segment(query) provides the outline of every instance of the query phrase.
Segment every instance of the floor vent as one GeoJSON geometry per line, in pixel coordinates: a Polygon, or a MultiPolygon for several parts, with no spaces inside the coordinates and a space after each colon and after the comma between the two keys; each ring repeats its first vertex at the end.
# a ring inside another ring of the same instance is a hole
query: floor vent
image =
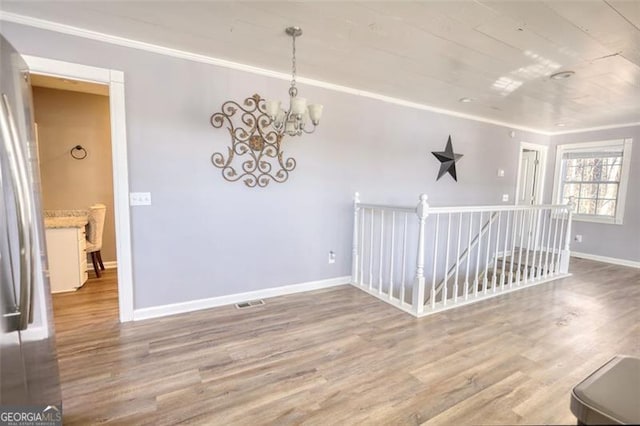
{"type": "Polygon", "coordinates": [[[235,305],[237,309],[243,309],[257,306],[264,305],[265,303],[262,299],[261,300],[257,300],[244,302],[236,303],[235,305]]]}

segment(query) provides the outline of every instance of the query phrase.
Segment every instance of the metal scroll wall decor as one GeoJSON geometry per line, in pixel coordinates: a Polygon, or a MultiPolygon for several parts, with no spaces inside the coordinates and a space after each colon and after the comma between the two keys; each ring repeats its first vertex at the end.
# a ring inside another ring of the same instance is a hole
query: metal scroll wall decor
{"type": "Polygon", "coordinates": [[[295,158],[285,158],[281,146],[283,135],[279,133],[271,126],[272,120],[268,117],[265,107],[265,101],[258,93],[244,100],[242,105],[234,101],[228,101],[222,104],[221,112],[213,114],[210,121],[213,127],[220,128],[226,124],[232,140],[225,157],[224,153],[217,152],[212,155],[211,160],[214,166],[221,169],[224,179],[233,182],[241,180],[249,187],[265,187],[272,181],[280,183],[285,182],[296,166],[295,158]]]}
{"type": "Polygon", "coordinates": [[[296,86],[296,38],[302,36],[302,28],[296,26],[285,28],[285,33],[292,38],[292,77],[289,90],[289,109],[285,110],[279,100],[266,101],[257,94],[244,100],[243,106],[231,100],[223,103],[221,112],[212,115],[211,124],[216,128],[221,128],[226,122],[232,143],[226,156],[221,153],[214,153],[211,158],[214,166],[222,169],[223,177],[229,181],[237,181],[241,179],[249,187],[265,187],[272,181],[281,183],[287,180],[291,171],[297,166],[294,158],[285,158],[281,146],[283,136],[300,136],[304,133],[313,133],[321,118],[323,106],[319,104],[307,104],[306,98],[298,97],[298,90],[296,86]],[[244,161],[236,158],[245,156],[244,161]]]}

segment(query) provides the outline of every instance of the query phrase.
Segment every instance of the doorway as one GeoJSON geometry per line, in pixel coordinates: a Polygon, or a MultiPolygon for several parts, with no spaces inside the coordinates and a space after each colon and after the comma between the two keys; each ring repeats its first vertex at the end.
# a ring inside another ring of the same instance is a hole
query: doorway
{"type": "MultiPolygon", "coordinates": [[[[516,186],[516,194],[515,205],[539,205],[543,203],[544,179],[546,172],[547,150],[547,146],[521,142],[520,147],[518,161],[518,170],[516,186]]],[[[539,235],[540,220],[535,220],[535,216],[531,215],[525,220],[523,215],[523,222],[522,227],[516,231],[516,235],[517,241],[530,241],[531,236],[539,235]],[[520,229],[524,230],[525,237],[522,236],[520,229]]],[[[538,239],[534,239],[533,245],[536,250],[541,243],[538,239]]],[[[524,247],[519,247],[518,250],[523,250],[524,247]]]]}
{"type": "Polygon", "coordinates": [[[117,268],[113,270],[117,277],[117,291],[119,318],[121,322],[132,321],[134,308],[132,266],[130,221],[129,200],[128,165],[127,143],[125,121],[124,76],[123,71],[95,67],[45,58],[22,55],[28,65],[32,75],[54,76],[66,79],[107,85],[109,89],[109,105],[112,148],[114,205],[116,240],[116,250],[118,259],[117,268]]]}
{"type": "Polygon", "coordinates": [[[547,150],[547,146],[521,142],[518,161],[518,170],[516,186],[516,195],[515,204],[520,205],[533,205],[542,204],[543,200],[544,183],[544,179],[546,168],[547,150]]]}
{"type": "Polygon", "coordinates": [[[118,321],[118,303],[115,238],[113,190],[113,175],[109,104],[109,89],[107,85],[36,74],[31,76],[32,95],[42,195],[42,213],[44,217],[50,286],[52,292],[56,330],[63,332],[81,326],[99,326],[118,321]],[[87,312],[92,312],[90,317],[79,320],[87,312]]]}

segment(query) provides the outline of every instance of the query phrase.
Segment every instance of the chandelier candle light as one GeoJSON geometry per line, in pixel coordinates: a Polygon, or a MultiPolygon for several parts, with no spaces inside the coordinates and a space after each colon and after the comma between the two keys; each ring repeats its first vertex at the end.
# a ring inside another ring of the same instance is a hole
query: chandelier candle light
{"type": "Polygon", "coordinates": [[[279,135],[299,136],[303,133],[313,133],[320,120],[323,110],[323,106],[319,104],[313,104],[307,105],[307,100],[297,96],[298,92],[296,85],[296,37],[302,36],[302,28],[295,26],[286,28],[286,33],[292,37],[292,78],[289,90],[290,101],[289,102],[289,111],[284,111],[279,100],[268,100],[266,103],[266,112],[271,121],[271,124],[279,135]],[[307,130],[306,125],[310,121],[313,126],[312,130],[307,130]]]}

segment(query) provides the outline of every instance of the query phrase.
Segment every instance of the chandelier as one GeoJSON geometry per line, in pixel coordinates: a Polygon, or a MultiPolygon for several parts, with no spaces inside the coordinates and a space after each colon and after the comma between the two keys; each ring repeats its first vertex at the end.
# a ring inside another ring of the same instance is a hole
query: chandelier
{"type": "Polygon", "coordinates": [[[220,111],[213,114],[210,119],[211,125],[216,128],[226,127],[231,139],[227,152],[216,152],[210,157],[213,165],[222,170],[223,179],[232,182],[241,180],[249,187],[265,187],[272,181],[279,183],[287,181],[289,175],[296,167],[296,159],[286,156],[281,146],[284,136],[299,136],[303,133],[313,133],[318,124],[324,107],[318,104],[307,105],[306,99],[297,96],[296,79],[296,37],[302,36],[302,30],[298,27],[288,27],[285,32],[292,37],[293,54],[292,59],[292,78],[289,90],[289,107],[286,111],[277,100],[265,100],[257,93],[247,98],[241,103],[231,100],[224,102],[220,111]]]}
{"type": "Polygon", "coordinates": [[[298,90],[296,87],[296,37],[302,36],[302,28],[295,26],[286,28],[285,32],[292,37],[292,78],[290,87],[288,92],[290,97],[288,110],[283,109],[279,100],[271,100],[267,101],[265,106],[266,112],[271,121],[271,125],[279,135],[299,136],[303,133],[313,133],[319,122],[323,110],[323,106],[319,104],[313,104],[307,105],[307,100],[297,96],[298,90]],[[313,127],[310,129],[307,127],[310,122],[313,127]]]}

